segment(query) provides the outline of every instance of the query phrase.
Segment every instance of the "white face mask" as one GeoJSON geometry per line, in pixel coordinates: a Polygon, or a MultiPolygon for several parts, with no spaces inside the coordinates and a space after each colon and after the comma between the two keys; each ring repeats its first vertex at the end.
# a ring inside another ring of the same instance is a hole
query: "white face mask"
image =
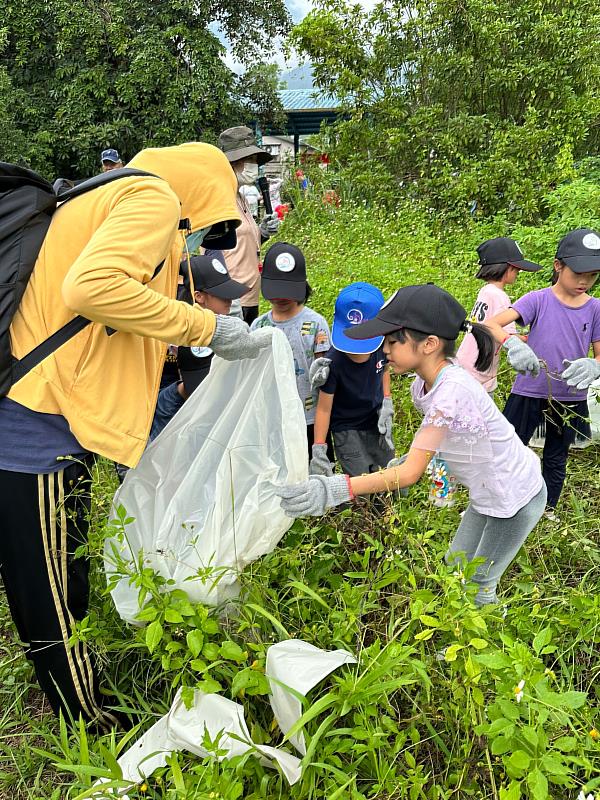
{"type": "Polygon", "coordinates": [[[258,164],[251,162],[244,162],[242,171],[237,173],[238,185],[251,185],[255,183],[259,175],[259,169],[258,164]]]}

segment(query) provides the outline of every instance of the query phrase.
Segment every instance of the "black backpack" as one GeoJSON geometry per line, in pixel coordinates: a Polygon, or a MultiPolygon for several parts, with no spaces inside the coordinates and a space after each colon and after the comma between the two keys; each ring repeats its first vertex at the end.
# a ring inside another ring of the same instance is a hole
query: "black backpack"
{"type": "MultiPolygon", "coordinates": [[[[9,329],[26,288],[56,207],[101,186],[124,177],[155,175],[137,169],[125,168],[110,171],[70,187],[67,182],[55,182],[55,187],[35,172],[9,163],[0,162],[0,398],[6,395],[12,386],[50,354],[88,325],[91,321],[78,315],[19,360],[11,354],[9,329]]],[[[112,328],[106,330],[109,335],[115,332],[112,328]]],[[[160,269],[161,263],[155,270],[154,277],[160,269]]]]}

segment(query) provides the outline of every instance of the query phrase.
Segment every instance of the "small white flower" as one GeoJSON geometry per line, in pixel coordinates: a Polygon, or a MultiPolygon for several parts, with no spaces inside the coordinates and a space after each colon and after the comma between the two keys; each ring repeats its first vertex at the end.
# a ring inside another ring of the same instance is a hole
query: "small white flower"
{"type": "Polygon", "coordinates": [[[518,685],[513,688],[514,695],[517,703],[520,703],[524,695],[523,690],[525,684],[525,680],[521,680],[518,685]]]}
{"type": "Polygon", "coordinates": [[[591,793],[586,796],[582,790],[577,797],[577,800],[595,800],[594,794],[591,793]]]}

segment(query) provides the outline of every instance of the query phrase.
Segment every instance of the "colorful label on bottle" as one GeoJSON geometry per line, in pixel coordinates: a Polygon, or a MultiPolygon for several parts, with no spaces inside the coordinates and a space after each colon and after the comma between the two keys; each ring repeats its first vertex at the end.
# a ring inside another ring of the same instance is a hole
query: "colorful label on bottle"
{"type": "Polygon", "coordinates": [[[446,462],[438,457],[434,457],[430,463],[428,468],[431,479],[429,494],[429,500],[437,507],[450,507],[455,503],[456,479],[449,472],[446,462]]]}

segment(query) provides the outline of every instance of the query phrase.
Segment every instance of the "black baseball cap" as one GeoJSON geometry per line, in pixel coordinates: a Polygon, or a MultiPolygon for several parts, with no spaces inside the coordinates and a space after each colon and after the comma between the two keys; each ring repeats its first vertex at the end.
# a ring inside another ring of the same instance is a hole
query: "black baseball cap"
{"type": "Polygon", "coordinates": [[[177,352],[177,362],[186,393],[189,396],[206,377],[209,373],[212,360],[214,354],[211,348],[195,346],[196,347],[183,347],[179,346],[177,352]]]}
{"type": "Polygon", "coordinates": [[[542,269],[541,265],[525,260],[519,246],[513,239],[506,237],[498,237],[484,242],[477,248],[480,264],[483,268],[483,266],[507,263],[510,266],[514,266],[521,270],[534,272],[542,269]]]}
{"type": "Polygon", "coordinates": [[[383,336],[403,328],[407,328],[449,340],[455,340],[463,328],[466,318],[466,311],[458,301],[449,293],[433,284],[406,286],[397,290],[381,308],[375,318],[344,331],[345,335],[352,339],[367,339],[378,336],[383,336]]]}
{"type": "Polygon", "coordinates": [[[600,272],[600,233],[588,228],[581,228],[568,232],[559,243],[556,253],[556,258],[564,262],[574,273],[600,272]]]}
{"type": "Polygon", "coordinates": [[[291,244],[283,242],[277,242],[270,247],[265,254],[261,278],[261,288],[263,296],[269,300],[280,298],[290,299],[302,303],[306,297],[306,267],[304,255],[299,248],[291,244]]]}
{"type": "MultiPolygon", "coordinates": [[[[198,255],[190,257],[190,265],[195,291],[202,291],[222,299],[231,300],[240,298],[250,291],[250,287],[232,279],[227,270],[223,256],[215,253],[209,256],[205,255],[198,255]]],[[[185,281],[187,270],[187,261],[185,258],[181,265],[185,281]]]]}

